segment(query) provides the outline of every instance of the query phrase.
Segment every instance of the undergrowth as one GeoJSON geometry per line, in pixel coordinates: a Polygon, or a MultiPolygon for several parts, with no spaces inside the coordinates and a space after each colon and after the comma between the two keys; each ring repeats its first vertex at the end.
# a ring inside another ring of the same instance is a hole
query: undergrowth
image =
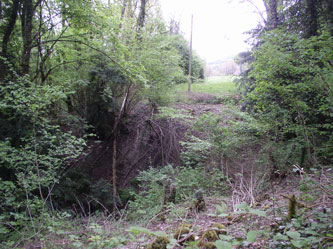
{"type": "Polygon", "coordinates": [[[159,168],[150,168],[149,170],[141,172],[137,178],[140,182],[140,193],[133,193],[135,200],[129,203],[129,218],[132,220],[141,220],[139,221],[147,220],[159,213],[162,209],[164,193],[164,183],[168,180],[174,184],[176,188],[176,203],[180,203],[194,198],[194,195],[197,190],[202,189],[206,195],[213,195],[217,193],[221,194],[229,188],[225,181],[225,177],[222,172],[217,169],[208,170],[203,166],[198,165],[193,167],[189,166],[174,167],[168,164],[167,166],[159,168]]]}
{"type": "MultiPolygon", "coordinates": [[[[102,180],[91,186],[91,192],[95,198],[88,201],[84,208],[79,201],[75,207],[80,211],[72,212],[59,211],[54,206],[51,213],[45,206],[39,216],[32,215],[21,224],[15,222],[24,211],[12,215],[12,221],[0,224],[0,238],[7,241],[0,242],[1,248],[13,248],[21,246],[47,248],[137,248],[146,247],[157,238],[166,243],[164,248],[231,248],[235,246],[241,248],[332,248],[333,244],[332,221],[333,217],[332,212],[333,183],[330,176],[323,173],[326,168],[315,165],[304,169],[300,166],[304,161],[304,142],[298,139],[274,140],[274,130],[267,124],[246,113],[240,111],[236,105],[238,100],[232,96],[226,95],[215,99],[224,104],[220,114],[206,113],[196,119],[180,110],[167,107],[159,108],[159,113],[154,114],[154,118],[176,120],[192,125],[181,144],[181,166],[168,165],[159,167],[152,167],[140,173],[134,181],[139,185],[129,193],[128,204],[124,203],[124,209],[110,211],[113,206],[110,183],[102,180]],[[288,205],[286,201],[276,207],[277,196],[286,194],[282,188],[279,193],[275,193],[276,179],[280,181],[291,174],[295,174],[300,177],[298,188],[293,189],[298,205],[292,219],[288,219],[288,205]],[[190,208],[197,190],[203,191],[206,200],[217,199],[224,195],[228,195],[228,203],[223,202],[212,207],[202,216],[190,208]],[[215,240],[202,247],[203,234],[213,234],[206,225],[217,219],[223,226],[223,232],[215,236],[215,240]],[[163,202],[166,182],[176,188],[175,203],[170,203],[165,207],[163,202]],[[189,232],[176,239],[173,234],[175,228],[171,225],[184,222],[189,223],[189,232]],[[259,197],[265,190],[268,194],[268,201],[262,204],[259,197]],[[186,236],[200,238],[192,241],[183,240],[186,236]],[[198,225],[199,217],[206,219],[204,225],[198,225]],[[104,207],[103,212],[96,211],[101,203],[104,207]],[[160,225],[148,229],[153,222],[160,225]],[[19,232],[14,229],[18,226],[22,228],[19,232]],[[164,220],[158,215],[165,213],[164,220]]],[[[62,183],[71,186],[72,193],[55,192],[53,197],[76,198],[75,191],[86,187],[91,183],[77,181],[62,183]]],[[[4,193],[10,197],[12,187],[3,183],[4,193]]],[[[31,210],[38,207],[29,202],[31,210]]],[[[4,218],[0,214],[0,222],[4,218]]]]}

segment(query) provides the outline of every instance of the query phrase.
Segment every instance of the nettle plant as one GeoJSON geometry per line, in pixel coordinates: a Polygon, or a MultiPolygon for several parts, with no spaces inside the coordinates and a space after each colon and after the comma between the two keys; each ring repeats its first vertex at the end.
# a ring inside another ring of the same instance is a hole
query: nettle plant
{"type": "MultiPolygon", "coordinates": [[[[289,216],[286,223],[285,222],[279,225],[273,232],[273,240],[271,243],[271,247],[276,248],[331,248],[333,245],[333,235],[332,231],[333,225],[333,209],[329,206],[330,202],[322,201],[318,203],[318,196],[322,196],[324,200],[327,199],[332,199],[333,194],[332,187],[329,178],[325,176],[324,169],[320,170],[313,168],[307,173],[301,168],[295,166],[295,172],[301,172],[301,178],[298,189],[301,194],[297,199],[293,197],[294,205],[292,212],[295,212],[289,220],[289,216]],[[319,182],[318,179],[322,179],[319,182]]],[[[290,201],[289,199],[288,217],[291,210],[290,201]]]]}
{"type": "Polygon", "coordinates": [[[249,148],[251,146],[261,143],[266,134],[266,126],[247,113],[239,111],[237,107],[233,106],[225,106],[222,111],[221,114],[217,115],[210,113],[202,115],[193,125],[194,129],[201,132],[205,132],[207,141],[210,143],[212,155],[216,158],[236,158],[245,147],[249,148]]]}
{"type": "Polygon", "coordinates": [[[194,165],[202,166],[206,163],[209,163],[208,160],[211,153],[211,147],[212,147],[209,141],[193,136],[191,136],[186,140],[188,141],[180,142],[181,146],[182,145],[183,149],[180,155],[181,158],[184,164],[188,166],[196,166],[194,165]]]}
{"type": "Polygon", "coordinates": [[[290,248],[291,246],[294,248],[330,248],[333,244],[332,222],[332,218],[333,218],[331,209],[318,209],[313,211],[311,215],[303,215],[299,217],[294,219],[283,228],[283,230],[275,234],[271,246],[275,248],[290,248]]]}

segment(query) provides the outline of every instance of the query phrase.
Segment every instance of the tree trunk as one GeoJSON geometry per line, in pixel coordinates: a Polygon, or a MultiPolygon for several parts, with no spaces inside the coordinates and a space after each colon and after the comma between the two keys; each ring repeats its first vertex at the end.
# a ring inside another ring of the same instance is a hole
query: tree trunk
{"type": "MultiPolygon", "coordinates": [[[[128,3],[127,4],[127,0],[124,0],[122,4],[121,13],[121,18],[119,26],[119,32],[122,28],[122,27],[125,17],[125,15],[128,3]]],[[[118,34],[119,36],[119,33],[118,34]]]]}
{"type": "Polygon", "coordinates": [[[127,1],[124,1],[122,6],[121,15],[121,20],[123,20],[126,12],[127,5],[127,1]]]}
{"type": "Polygon", "coordinates": [[[148,1],[149,0],[141,0],[140,10],[137,23],[138,29],[139,31],[144,27],[146,14],[146,5],[148,1]]]}
{"type": "Polygon", "coordinates": [[[117,190],[117,134],[115,134],[119,132],[115,131],[114,137],[113,140],[112,157],[112,177],[113,195],[113,203],[114,211],[116,210],[117,202],[118,191],[117,190]]]}
{"type": "Polygon", "coordinates": [[[323,4],[322,7],[323,8],[327,19],[329,24],[331,36],[333,36],[333,13],[332,15],[333,11],[333,1],[331,0],[324,0],[322,4],[323,4]]]}
{"type": "MultiPolygon", "coordinates": [[[[10,41],[10,37],[14,29],[17,18],[20,5],[20,1],[13,1],[13,3],[10,12],[7,24],[4,28],[4,33],[2,41],[2,49],[1,56],[7,59],[8,59],[8,53],[7,53],[9,41],[10,41]]],[[[7,67],[3,60],[0,60],[0,82],[4,79],[7,74],[7,67]]]]}
{"type": "Polygon", "coordinates": [[[189,77],[188,88],[188,92],[192,91],[191,90],[192,76],[192,43],[193,27],[193,14],[191,17],[191,28],[190,43],[189,60],[189,77]]]}
{"type": "Polygon", "coordinates": [[[318,22],[318,18],[317,5],[318,4],[317,0],[307,0],[306,3],[307,4],[306,9],[307,16],[308,20],[308,22],[306,30],[306,37],[309,38],[309,37],[317,35],[318,22]]]}
{"type": "Polygon", "coordinates": [[[29,74],[30,68],[30,61],[32,45],[32,39],[33,19],[34,11],[33,0],[23,0],[22,12],[21,17],[21,26],[22,32],[23,48],[22,57],[21,68],[21,72],[24,76],[24,74],[29,74]]]}
{"type": "Polygon", "coordinates": [[[271,30],[276,29],[278,25],[278,21],[277,6],[277,0],[269,0],[268,7],[268,29],[271,30]]]}
{"type": "Polygon", "coordinates": [[[112,177],[113,195],[113,199],[114,211],[116,210],[117,200],[118,195],[117,184],[117,138],[119,134],[119,126],[122,117],[126,108],[127,103],[130,90],[131,86],[130,85],[126,93],[119,113],[118,116],[115,121],[114,124],[112,131],[113,139],[112,158],[112,168],[111,166],[112,172],[112,177]]]}

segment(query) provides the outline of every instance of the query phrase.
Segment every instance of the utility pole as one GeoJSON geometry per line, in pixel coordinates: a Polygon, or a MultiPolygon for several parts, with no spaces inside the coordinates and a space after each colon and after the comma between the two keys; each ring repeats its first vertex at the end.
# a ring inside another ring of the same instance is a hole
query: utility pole
{"type": "Polygon", "coordinates": [[[192,79],[191,74],[192,76],[192,42],[193,26],[193,13],[191,16],[191,27],[190,44],[189,61],[189,77],[188,88],[188,92],[191,92],[191,87],[192,79]]]}

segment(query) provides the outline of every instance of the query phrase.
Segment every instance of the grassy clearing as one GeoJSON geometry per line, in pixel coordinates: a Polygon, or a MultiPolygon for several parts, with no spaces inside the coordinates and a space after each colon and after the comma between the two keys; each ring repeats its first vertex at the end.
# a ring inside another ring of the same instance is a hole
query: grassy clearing
{"type": "MultiPolygon", "coordinates": [[[[219,77],[214,77],[208,78],[205,82],[201,83],[193,83],[191,88],[192,92],[199,93],[207,93],[212,94],[217,96],[222,95],[228,93],[234,93],[238,90],[237,89],[233,81],[235,77],[231,76],[217,76],[219,77]]],[[[174,91],[176,93],[183,92],[187,91],[188,87],[188,84],[179,84],[181,85],[176,85],[174,91]]]]}
{"type": "MultiPolygon", "coordinates": [[[[209,94],[218,97],[235,93],[237,92],[237,88],[234,82],[235,76],[217,76],[208,78],[205,82],[197,82],[192,84],[191,88],[191,92],[196,94],[200,93],[201,94],[209,94]]],[[[176,85],[170,95],[171,102],[190,102],[189,97],[183,93],[187,93],[188,85],[189,84],[182,84],[176,85]]]]}

